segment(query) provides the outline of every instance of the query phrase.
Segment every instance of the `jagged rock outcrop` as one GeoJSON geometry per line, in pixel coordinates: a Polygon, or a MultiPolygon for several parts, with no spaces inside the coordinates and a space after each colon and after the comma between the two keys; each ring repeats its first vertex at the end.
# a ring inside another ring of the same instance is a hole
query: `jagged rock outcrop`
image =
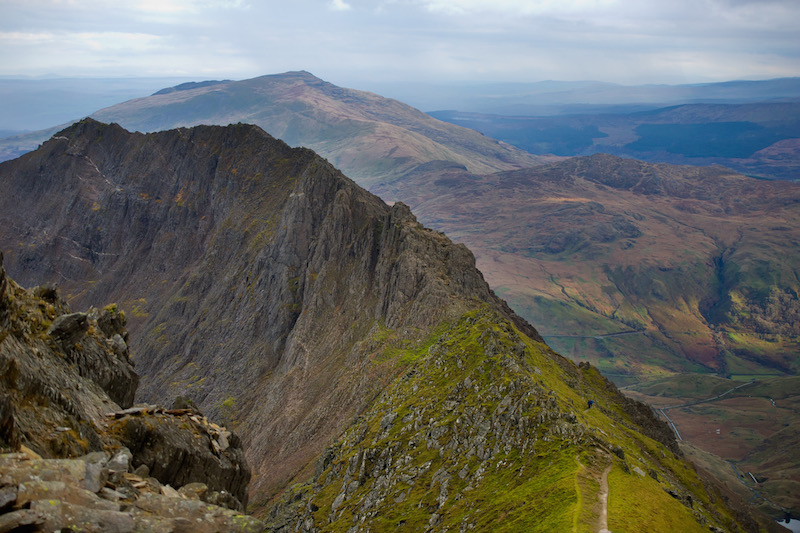
{"type": "Polygon", "coordinates": [[[98,430],[106,413],[132,405],[138,379],[126,350],[114,351],[115,342],[97,326],[98,311],[92,310],[88,313],[70,313],[66,304],[55,291],[38,288],[27,292],[0,272],[0,375],[0,393],[6,396],[9,410],[13,410],[13,426],[19,442],[46,457],[73,456],[100,449],[103,440],[98,430]]]}
{"type": "Polygon", "coordinates": [[[6,277],[0,256],[0,452],[24,452],[0,455],[0,531],[54,531],[66,528],[83,531],[184,531],[262,531],[263,525],[257,520],[240,514],[246,506],[250,474],[238,437],[225,428],[210,422],[195,410],[166,410],[152,406],[131,407],[138,380],[127,349],[124,314],[115,306],[73,314],[51,286],[25,290],[6,277]]]}
{"type": "Polygon", "coordinates": [[[211,422],[205,417],[190,410],[165,411],[157,408],[145,408],[140,411],[132,411],[108,423],[108,431],[132,452],[132,467],[146,466],[149,473],[163,483],[176,487],[181,487],[194,483],[206,484],[209,497],[215,492],[214,500],[221,501],[230,493],[231,507],[242,511],[247,505],[247,491],[251,475],[238,436],[225,428],[211,422]]]}

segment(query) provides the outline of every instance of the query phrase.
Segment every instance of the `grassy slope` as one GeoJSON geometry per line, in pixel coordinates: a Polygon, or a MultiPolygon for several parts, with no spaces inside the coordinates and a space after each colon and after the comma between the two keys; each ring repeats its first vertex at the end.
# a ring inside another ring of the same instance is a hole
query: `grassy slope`
{"type": "Polygon", "coordinates": [[[473,527],[477,531],[596,531],[599,517],[598,496],[601,471],[610,464],[609,524],[612,530],[701,531],[709,529],[698,520],[737,531],[732,517],[687,464],[661,444],[637,432],[618,395],[594,368],[578,368],[551,352],[545,345],[532,342],[490,311],[477,311],[465,314],[459,322],[442,328],[418,349],[391,354],[400,361],[401,375],[322,457],[309,484],[297,487],[272,516],[274,521],[311,520],[324,531],[347,531],[356,523],[375,531],[417,531],[432,527],[439,530],[473,527]],[[585,409],[587,397],[596,400],[597,408],[585,409]],[[301,505],[288,505],[295,496],[301,505]]]}

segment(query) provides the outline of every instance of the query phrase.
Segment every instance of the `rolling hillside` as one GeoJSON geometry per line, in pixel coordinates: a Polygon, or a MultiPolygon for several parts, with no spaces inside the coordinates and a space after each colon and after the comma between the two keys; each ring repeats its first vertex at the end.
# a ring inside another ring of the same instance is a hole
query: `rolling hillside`
{"type": "Polygon", "coordinates": [[[796,354],[800,332],[798,289],[800,188],[796,183],[756,181],[724,169],[651,164],[599,154],[526,170],[477,177],[454,167],[449,175],[431,184],[407,179],[396,195],[415,198],[411,205],[422,220],[475,250],[479,266],[500,295],[539,328],[552,347],[578,360],[587,359],[623,383],[627,377],[657,376],[665,372],[709,372],[729,376],[796,374],[800,369],[796,354]]]}
{"type": "Polygon", "coordinates": [[[367,189],[375,184],[394,180],[422,164],[439,160],[454,161],[479,174],[537,165],[543,159],[472,131],[436,120],[405,104],[367,92],[337,87],[306,72],[292,72],[246,80],[206,84],[186,84],[178,90],[159,92],[150,97],[131,100],[96,112],[91,116],[99,121],[119,123],[127,129],[147,132],[203,124],[225,125],[240,122],[254,124],[291,145],[312,148],[367,189]]]}
{"type": "Polygon", "coordinates": [[[605,153],[652,162],[705,166],[722,165],[748,175],[766,179],[797,180],[800,174],[800,103],[796,98],[739,104],[705,103],[683,104],[634,112],[617,112],[612,110],[590,114],[580,113],[549,116],[507,116],[448,111],[430,113],[436,118],[471,128],[536,154],[556,154],[562,156],[577,156],[605,153]]]}

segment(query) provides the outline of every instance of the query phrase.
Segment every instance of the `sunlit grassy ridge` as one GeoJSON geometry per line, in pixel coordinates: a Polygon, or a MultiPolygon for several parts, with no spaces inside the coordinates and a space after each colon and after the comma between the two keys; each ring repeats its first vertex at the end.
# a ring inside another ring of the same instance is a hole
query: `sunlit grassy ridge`
{"type": "Polygon", "coordinates": [[[698,477],[693,468],[663,444],[644,436],[625,402],[613,386],[588,364],[579,368],[550,351],[545,345],[531,341],[495,313],[485,309],[465,314],[458,323],[438,329],[428,341],[413,349],[386,348],[401,362],[402,374],[320,459],[310,483],[296,487],[272,513],[275,522],[312,524],[323,531],[447,531],[596,531],[601,507],[598,502],[604,468],[611,465],[608,523],[614,531],[702,531],[713,525],[732,532],[741,528],[698,477]],[[595,407],[587,408],[589,398],[595,401],[595,407]]]}

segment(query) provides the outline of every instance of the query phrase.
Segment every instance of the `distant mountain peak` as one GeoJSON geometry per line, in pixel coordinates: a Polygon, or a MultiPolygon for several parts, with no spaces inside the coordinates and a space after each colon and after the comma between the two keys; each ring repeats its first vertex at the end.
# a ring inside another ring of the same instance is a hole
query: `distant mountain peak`
{"type": "Polygon", "coordinates": [[[306,71],[291,71],[246,80],[203,84],[183,85],[184,89],[162,93],[157,96],[132,100],[99,111],[92,116],[104,122],[117,122],[129,130],[154,131],[205,124],[253,123],[291,145],[312,148],[364,187],[395,181],[421,164],[439,160],[463,165],[473,172],[483,173],[534,166],[547,159],[536,156],[483,136],[475,131],[439,121],[408,105],[372,93],[339,87],[321,79],[306,71]]]}
{"type": "Polygon", "coordinates": [[[191,90],[226,83],[232,80],[206,80],[208,81],[196,82],[186,82],[173,87],[163,89],[153,93],[153,96],[160,95],[169,94],[174,92],[191,90]]]}

